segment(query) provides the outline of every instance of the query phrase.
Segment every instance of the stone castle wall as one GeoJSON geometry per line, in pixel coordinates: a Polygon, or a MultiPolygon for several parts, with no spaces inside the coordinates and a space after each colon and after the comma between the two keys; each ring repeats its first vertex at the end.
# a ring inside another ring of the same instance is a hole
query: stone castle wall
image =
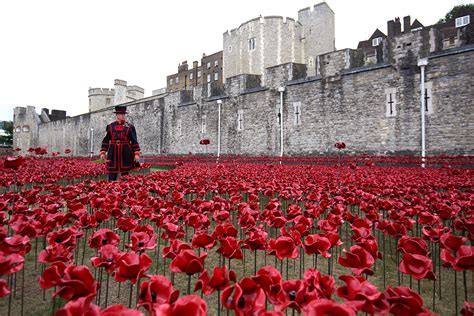
{"type": "MultiPolygon", "coordinates": [[[[241,75],[227,79],[225,96],[207,98],[207,91],[200,87],[194,88],[192,101],[184,100],[179,92],[158,95],[128,103],[128,120],[136,126],[139,141],[144,155],[158,155],[164,150],[170,154],[205,153],[215,154],[217,150],[218,99],[222,99],[221,126],[221,154],[280,155],[280,128],[278,117],[280,102],[278,87],[285,85],[283,118],[284,128],[284,149],[286,155],[330,154],[335,152],[333,145],[336,140],[342,140],[348,145],[347,152],[354,153],[420,155],[420,69],[416,64],[417,58],[409,51],[397,57],[400,42],[396,42],[396,47],[392,49],[393,62],[360,67],[345,67],[347,60],[353,60],[350,52],[338,51],[328,60],[334,60],[343,67],[337,71],[331,70],[334,65],[321,63],[320,72],[332,75],[307,77],[306,65],[289,63],[266,69],[264,82],[258,75],[241,75]],[[387,91],[393,92],[395,116],[387,115],[387,91]],[[199,144],[199,139],[209,138],[211,143],[207,148],[199,144]],[[238,131],[238,114],[241,114],[243,129],[238,131]],[[202,133],[204,116],[205,133],[202,133]]],[[[416,51],[423,50],[422,55],[430,59],[426,71],[426,85],[429,89],[430,109],[426,116],[426,149],[428,155],[441,154],[455,154],[474,155],[474,107],[472,99],[474,46],[470,45],[450,50],[430,53],[430,47],[421,45],[416,51]]],[[[113,120],[114,116],[111,108],[37,125],[37,131],[31,130],[35,138],[27,145],[21,133],[14,133],[14,146],[46,146],[49,150],[62,152],[66,148],[72,148],[74,155],[88,155],[90,151],[90,135],[93,128],[93,153],[98,154],[107,123],[113,120]]],[[[22,118],[34,122],[34,108],[15,108],[15,115],[24,115],[15,117],[15,124],[22,125],[22,118]]]]}

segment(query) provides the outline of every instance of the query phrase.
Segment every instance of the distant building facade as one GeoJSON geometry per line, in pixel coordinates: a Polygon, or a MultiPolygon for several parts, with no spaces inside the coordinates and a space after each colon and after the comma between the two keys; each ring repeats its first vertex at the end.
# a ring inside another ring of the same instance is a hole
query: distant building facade
{"type": "Polygon", "coordinates": [[[106,108],[113,106],[140,99],[144,98],[144,89],[136,85],[128,86],[126,81],[118,79],[114,80],[114,89],[104,88],[89,88],[89,112],[97,111],[106,108]]]}

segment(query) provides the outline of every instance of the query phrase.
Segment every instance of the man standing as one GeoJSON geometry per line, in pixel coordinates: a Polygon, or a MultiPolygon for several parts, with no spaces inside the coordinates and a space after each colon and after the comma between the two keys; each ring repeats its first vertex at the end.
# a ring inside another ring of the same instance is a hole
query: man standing
{"type": "Polygon", "coordinates": [[[135,127],[131,124],[125,121],[126,106],[115,106],[116,121],[113,122],[107,125],[106,130],[106,135],[102,142],[100,156],[101,160],[105,159],[105,155],[107,155],[107,159],[106,163],[109,181],[113,181],[117,180],[118,174],[127,175],[135,166],[135,161],[138,161],[140,153],[140,147],[138,143],[135,127]]]}

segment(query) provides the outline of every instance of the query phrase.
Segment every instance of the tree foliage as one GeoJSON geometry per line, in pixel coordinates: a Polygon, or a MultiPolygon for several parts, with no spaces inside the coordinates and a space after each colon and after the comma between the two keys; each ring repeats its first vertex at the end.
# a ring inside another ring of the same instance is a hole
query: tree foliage
{"type": "Polygon", "coordinates": [[[4,144],[11,145],[13,144],[13,122],[11,121],[5,121],[3,131],[4,129],[5,135],[0,135],[0,144],[4,144]]]}
{"type": "Polygon", "coordinates": [[[438,25],[440,23],[444,23],[453,19],[461,12],[467,10],[474,11],[474,4],[462,4],[464,5],[459,5],[455,6],[446,14],[444,18],[442,18],[438,21],[438,25]]]}

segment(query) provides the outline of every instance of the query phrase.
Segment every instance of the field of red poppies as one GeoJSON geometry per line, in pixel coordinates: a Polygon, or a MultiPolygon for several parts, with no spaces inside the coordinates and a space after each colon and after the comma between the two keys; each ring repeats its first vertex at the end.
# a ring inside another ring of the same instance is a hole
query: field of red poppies
{"type": "MultiPolygon", "coordinates": [[[[58,173],[57,179],[35,186],[11,186],[0,197],[0,315],[206,315],[352,315],[361,314],[428,315],[471,315],[474,311],[474,197],[473,193],[474,169],[461,167],[473,161],[438,156],[426,169],[400,159],[391,163],[375,157],[349,158],[326,158],[322,164],[304,157],[284,164],[248,163],[234,159],[215,161],[170,157],[177,169],[129,177],[111,183],[95,179],[69,184],[55,181],[69,173],[58,173]]],[[[6,179],[22,179],[27,170],[64,164],[65,158],[49,158],[47,164],[22,165],[6,179]]],[[[85,168],[84,174],[94,175],[95,171],[85,168]]]]}

